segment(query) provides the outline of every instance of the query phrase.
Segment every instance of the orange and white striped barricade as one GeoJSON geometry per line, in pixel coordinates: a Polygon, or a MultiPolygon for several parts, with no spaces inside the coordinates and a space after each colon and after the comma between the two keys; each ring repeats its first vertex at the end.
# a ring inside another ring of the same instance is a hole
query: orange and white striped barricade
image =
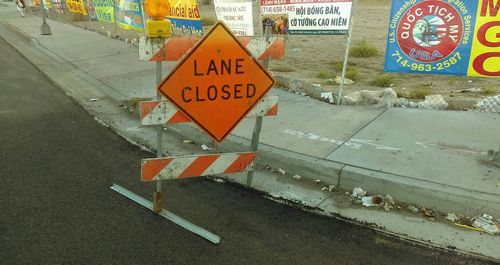
{"type": "MultiPolygon", "coordinates": [[[[165,100],[155,100],[153,101],[143,101],[139,102],[139,108],[141,125],[160,125],[180,123],[192,121],[180,111],[175,108],[172,104],[165,100]]],[[[256,106],[247,114],[246,118],[262,116],[273,116],[277,115],[278,107],[278,96],[273,95],[269,95],[263,97],[256,106]]]]}
{"type": "Polygon", "coordinates": [[[244,152],[241,153],[203,154],[199,155],[177,156],[159,158],[143,159],[141,167],[141,180],[145,182],[150,181],[188,178],[223,174],[229,174],[242,172],[246,172],[253,168],[253,164],[256,154],[255,152],[244,152]]]}
{"type": "MultiPolygon", "coordinates": [[[[179,61],[201,38],[199,37],[176,37],[160,40],[158,38],[152,39],[146,36],[139,37],[139,60],[144,61],[179,61]]],[[[282,36],[269,36],[265,37],[261,36],[256,36],[252,37],[238,37],[239,40],[257,60],[267,60],[272,59],[277,60],[283,58],[285,53],[285,38],[282,36]]]]}
{"type": "Polygon", "coordinates": [[[155,39],[141,38],[139,49],[139,60],[156,61],[157,88],[160,93],[156,100],[139,102],[141,125],[157,125],[157,158],[143,159],[141,166],[141,182],[156,182],[156,191],[151,202],[116,184],[110,188],[190,231],[199,235],[216,244],[220,242],[220,237],[162,208],[161,181],[221,174],[229,174],[247,171],[247,185],[251,186],[253,174],[253,166],[256,154],[263,117],[277,115],[279,97],[266,94],[276,82],[267,71],[267,64],[270,59],[281,59],[284,55],[284,38],[275,36],[236,38],[223,23],[219,22],[202,38],[193,38],[187,37],[164,39],[159,38],[155,39]],[[256,121],[249,152],[243,152],[163,157],[162,138],[162,126],[178,123],[194,122],[217,142],[223,141],[244,117],[256,117],[256,121]],[[190,77],[190,84],[205,89],[216,86],[210,82],[223,82],[221,89],[235,87],[232,98],[228,90],[222,90],[228,96],[211,98],[210,105],[203,105],[202,100],[186,99],[183,94],[192,89],[185,84],[185,77],[190,77]],[[161,81],[161,61],[176,61],[181,60],[165,79],[161,81]],[[215,56],[225,70],[214,79],[210,75],[215,69],[214,60],[215,56]],[[198,67],[210,65],[206,74],[200,74],[198,67]],[[242,82],[247,82],[245,98],[241,94],[242,82]],[[179,102],[178,93],[182,93],[182,98],[179,102]],[[264,60],[263,66],[256,60],[264,60]],[[207,87],[202,84],[212,84],[207,87]],[[229,69],[232,64],[233,70],[229,69]]]}

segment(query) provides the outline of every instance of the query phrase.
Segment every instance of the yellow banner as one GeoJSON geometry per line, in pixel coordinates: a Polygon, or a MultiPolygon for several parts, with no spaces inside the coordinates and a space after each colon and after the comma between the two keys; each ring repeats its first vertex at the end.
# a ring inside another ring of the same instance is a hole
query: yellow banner
{"type": "Polygon", "coordinates": [[[51,9],[53,7],[52,4],[51,0],[44,0],[44,8],[47,9],[51,9]]]}
{"type": "Polygon", "coordinates": [[[73,13],[80,13],[84,15],[88,15],[87,14],[83,0],[66,0],[66,4],[68,8],[69,11],[73,13]]]}
{"type": "Polygon", "coordinates": [[[468,73],[469,76],[500,77],[500,0],[478,0],[479,4],[477,14],[474,35],[474,40],[472,46],[470,57],[468,73]]]}

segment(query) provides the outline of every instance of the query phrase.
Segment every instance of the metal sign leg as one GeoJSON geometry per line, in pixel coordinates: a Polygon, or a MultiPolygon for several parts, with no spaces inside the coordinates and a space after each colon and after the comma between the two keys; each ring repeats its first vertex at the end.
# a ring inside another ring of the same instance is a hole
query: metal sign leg
{"type": "MultiPolygon", "coordinates": [[[[162,200],[162,192],[161,194],[162,185],[161,181],[156,181],[156,191],[154,192],[153,199],[154,204],[153,211],[156,213],[160,213],[160,212],[162,208],[161,204],[162,200]]],[[[157,126],[157,157],[159,158],[163,156],[163,152],[162,131],[162,126],[157,126]]],[[[157,60],[156,65],[156,83],[159,84],[161,83],[162,75],[162,62],[157,60]]],[[[162,98],[160,93],[157,93],[157,94],[156,98],[159,100],[163,99],[162,98]]]]}
{"type": "MultiPolygon", "coordinates": [[[[184,219],[169,211],[160,208],[160,210],[157,214],[178,225],[193,233],[194,233],[202,237],[215,244],[220,244],[220,237],[192,223],[184,219]]],[[[134,193],[114,183],[110,188],[120,194],[139,204],[152,211],[154,211],[154,207],[153,203],[134,193]]]]}

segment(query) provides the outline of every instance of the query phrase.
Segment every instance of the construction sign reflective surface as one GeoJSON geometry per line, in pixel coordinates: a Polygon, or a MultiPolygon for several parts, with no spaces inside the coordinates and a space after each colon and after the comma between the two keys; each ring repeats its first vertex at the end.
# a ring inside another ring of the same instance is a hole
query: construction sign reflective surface
{"type": "Polygon", "coordinates": [[[163,95],[188,117],[197,124],[215,140],[219,142],[223,140],[267,92],[274,84],[274,80],[270,75],[257,61],[222,22],[218,22],[208,33],[184,58],[178,65],[162,82],[158,87],[159,92],[163,95]]]}

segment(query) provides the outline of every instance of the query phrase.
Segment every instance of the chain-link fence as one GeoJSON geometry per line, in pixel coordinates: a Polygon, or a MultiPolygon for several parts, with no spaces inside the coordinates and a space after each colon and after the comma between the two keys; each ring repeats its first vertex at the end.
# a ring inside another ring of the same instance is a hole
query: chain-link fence
{"type": "MultiPolygon", "coordinates": [[[[353,15],[353,30],[343,89],[340,99],[342,105],[371,105],[381,107],[394,107],[452,110],[469,110],[498,111],[499,103],[496,95],[500,95],[500,84],[498,78],[474,78],[462,76],[451,76],[416,74],[384,73],[384,65],[391,1],[358,0],[353,15]]],[[[268,68],[276,77],[302,80],[304,84],[309,84],[316,90],[318,95],[331,93],[326,100],[336,104],[338,99],[347,41],[347,36],[324,35],[302,36],[291,35],[286,38],[286,50],[284,59],[271,61],[268,68]]],[[[96,32],[137,45],[138,39],[142,32],[120,28],[117,24],[98,21],[82,14],[69,12],[64,2],[52,0],[52,8],[48,10],[48,18],[96,32]]],[[[200,1],[199,8],[205,30],[216,21],[215,7],[207,1],[200,1]]],[[[253,16],[256,35],[261,35],[260,7],[257,0],[253,5],[253,16]]],[[[295,92],[312,96],[306,88],[294,87],[295,92]]],[[[40,14],[40,7],[27,9],[34,14],[40,14]]]]}

